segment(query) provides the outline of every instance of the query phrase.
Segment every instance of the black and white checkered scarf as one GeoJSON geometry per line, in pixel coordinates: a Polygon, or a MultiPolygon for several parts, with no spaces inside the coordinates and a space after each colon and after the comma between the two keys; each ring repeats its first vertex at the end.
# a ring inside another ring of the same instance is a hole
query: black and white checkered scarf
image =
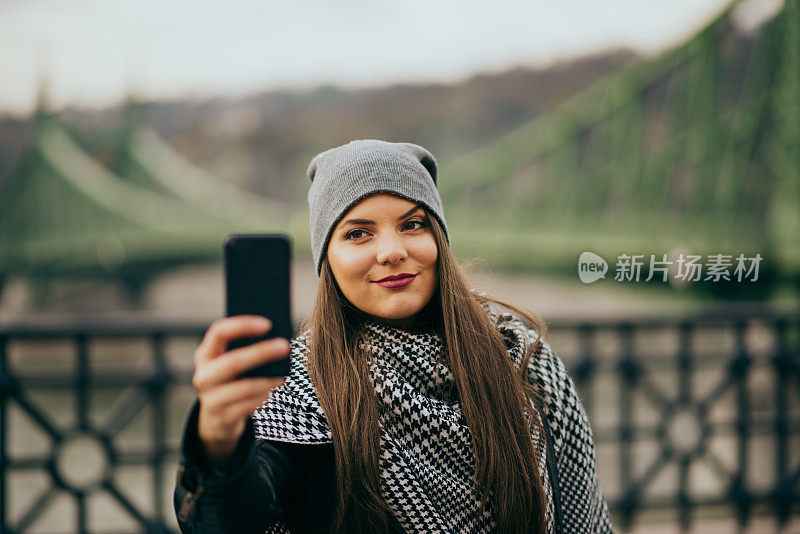
{"type": "MultiPolygon", "coordinates": [[[[406,532],[432,533],[492,532],[494,528],[491,500],[481,509],[475,484],[475,457],[466,421],[457,400],[454,380],[441,355],[444,346],[438,334],[413,333],[370,322],[365,325],[367,347],[373,356],[371,362],[371,376],[380,408],[380,463],[383,497],[406,532]]],[[[308,332],[292,341],[291,368],[285,384],[273,391],[268,401],[253,414],[257,438],[300,444],[331,444],[331,432],[307,372],[308,332]]],[[[519,368],[528,345],[536,339],[536,334],[515,317],[489,308],[488,312],[507,341],[509,355],[519,368]]],[[[556,401],[557,393],[552,387],[564,382],[543,377],[538,353],[531,357],[530,368],[544,394],[545,406],[556,401]]],[[[545,446],[539,446],[541,438],[536,431],[531,436],[540,452],[540,472],[548,498],[548,532],[553,532],[553,504],[549,478],[545,466],[545,446]]],[[[591,454],[591,469],[595,484],[593,449],[589,433],[589,450],[582,450],[583,454],[591,454]]],[[[563,420],[559,413],[554,417],[547,413],[552,428],[563,420]]],[[[269,532],[288,532],[284,526],[277,525],[269,532]]],[[[587,462],[582,458],[576,458],[586,469],[587,462]]],[[[546,353],[554,358],[545,343],[546,353]]]]}

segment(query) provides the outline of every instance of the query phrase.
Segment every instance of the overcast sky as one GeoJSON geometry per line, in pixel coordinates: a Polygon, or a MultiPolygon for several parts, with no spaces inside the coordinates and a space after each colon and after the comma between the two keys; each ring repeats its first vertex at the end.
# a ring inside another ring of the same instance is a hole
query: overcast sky
{"type": "MultiPolygon", "coordinates": [[[[269,88],[306,87],[327,83],[349,86],[372,86],[395,82],[452,81],[480,72],[499,71],[515,65],[539,66],[612,47],[625,46],[651,55],[690,36],[728,5],[731,0],[498,0],[475,2],[471,0],[408,0],[389,2],[378,0],[225,0],[0,0],[0,112],[27,113],[34,107],[37,82],[43,71],[49,78],[53,103],[58,107],[69,104],[101,106],[119,101],[131,87],[148,99],[236,95],[269,88]]],[[[748,0],[741,10],[746,20],[759,18],[779,5],[782,0],[748,0]]]]}

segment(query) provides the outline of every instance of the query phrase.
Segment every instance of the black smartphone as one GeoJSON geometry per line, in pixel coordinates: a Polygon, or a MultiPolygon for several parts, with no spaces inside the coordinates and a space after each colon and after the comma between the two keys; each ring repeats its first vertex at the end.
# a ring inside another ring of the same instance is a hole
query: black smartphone
{"type": "MultiPolygon", "coordinates": [[[[229,344],[228,350],[246,346],[259,341],[276,337],[283,337],[290,340],[293,336],[290,308],[290,266],[291,244],[289,237],[282,234],[229,234],[224,240],[224,259],[226,294],[226,316],[253,314],[267,317],[274,325],[266,335],[238,339],[229,344]]],[[[289,373],[289,357],[254,368],[242,374],[241,377],[253,377],[284,376],[289,373]]]]}

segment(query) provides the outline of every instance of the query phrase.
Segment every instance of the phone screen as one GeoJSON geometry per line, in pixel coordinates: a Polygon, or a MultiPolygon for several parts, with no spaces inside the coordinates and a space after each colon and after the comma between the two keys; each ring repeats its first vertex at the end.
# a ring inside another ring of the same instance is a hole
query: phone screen
{"type": "MultiPolygon", "coordinates": [[[[272,322],[273,328],[263,336],[243,338],[234,341],[229,345],[228,350],[248,345],[268,338],[283,337],[290,340],[293,336],[290,308],[290,265],[291,245],[288,236],[280,234],[231,234],[225,238],[224,250],[226,293],[226,316],[246,314],[254,314],[266,317],[272,322]]],[[[289,358],[267,364],[246,372],[241,376],[284,376],[289,373],[289,358]]]]}

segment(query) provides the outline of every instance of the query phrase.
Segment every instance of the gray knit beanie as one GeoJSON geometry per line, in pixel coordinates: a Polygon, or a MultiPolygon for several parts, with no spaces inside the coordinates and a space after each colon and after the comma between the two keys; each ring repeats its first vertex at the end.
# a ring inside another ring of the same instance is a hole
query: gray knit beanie
{"type": "Polygon", "coordinates": [[[309,192],[311,244],[314,261],[319,275],[330,235],[342,216],[361,199],[378,192],[390,192],[423,205],[440,223],[449,242],[441,201],[436,187],[437,173],[437,163],[432,154],[422,147],[408,143],[394,143],[376,140],[359,140],[318,154],[310,163],[307,172],[311,185],[309,192]]]}

